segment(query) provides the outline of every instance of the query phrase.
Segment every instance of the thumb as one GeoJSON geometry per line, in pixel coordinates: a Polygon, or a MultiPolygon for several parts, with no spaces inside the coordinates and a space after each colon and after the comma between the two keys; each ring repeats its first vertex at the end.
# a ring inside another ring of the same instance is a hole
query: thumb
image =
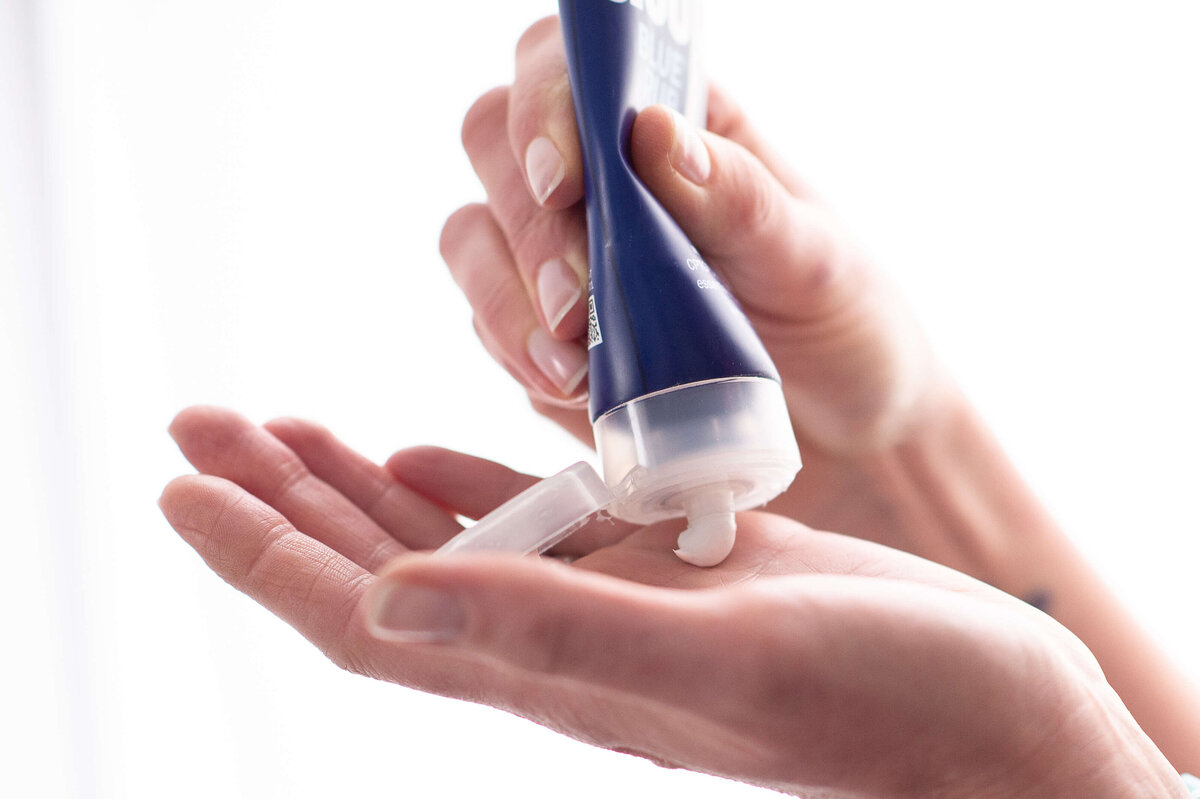
{"type": "Polygon", "coordinates": [[[586,683],[675,704],[695,704],[697,684],[708,685],[736,658],[720,663],[722,627],[733,634],[737,627],[706,592],[688,592],[643,586],[547,560],[490,554],[465,554],[447,558],[407,555],[393,561],[374,583],[366,601],[368,630],[379,639],[405,644],[433,644],[495,659],[528,673],[586,683]]]}
{"type": "Polygon", "coordinates": [[[749,309],[795,319],[816,314],[846,294],[849,260],[842,255],[841,237],[824,210],[791,194],[757,157],[737,143],[695,127],[682,116],[660,105],[644,110],[635,121],[632,134],[632,158],[636,172],[700,250],[722,274],[730,288],[749,309]]]}

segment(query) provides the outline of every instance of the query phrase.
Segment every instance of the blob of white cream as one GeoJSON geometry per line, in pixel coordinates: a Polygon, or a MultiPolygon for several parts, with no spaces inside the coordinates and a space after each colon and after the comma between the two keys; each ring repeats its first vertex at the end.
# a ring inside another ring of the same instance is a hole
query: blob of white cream
{"type": "Polygon", "coordinates": [[[684,505],[688,521],[688,528],[678,536],[675,554],[682,560],[698,567],[713,567],[723,562],[730,553],[736,540],[736,522],[733,509],[733,493],[726,489],[715,489],[694,495],[685,500],[684,505]]]}

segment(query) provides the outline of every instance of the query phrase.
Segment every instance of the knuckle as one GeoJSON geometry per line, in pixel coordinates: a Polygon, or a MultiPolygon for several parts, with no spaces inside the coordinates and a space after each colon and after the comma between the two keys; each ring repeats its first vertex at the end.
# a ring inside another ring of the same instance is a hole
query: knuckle
{"type": "Polygon", "coordinates": [[[792,229],[791,199],[779,184],[757,164],[738,159],[725,167],[729,171],[726,175],[721,192],[724,196],[723,200],[718,200],[708,214],[712,221],[714,238],[720,243],[713,247],[713,254],[733,257],[743,255],[748,248],[760,253],[768,253],[773,257],[794,257],[791,245],[795,244],[796,231],[792,229]]]}
{"type": "Polygon", "coordinates": [[[708,116],[709,126],[714,132],[727,139],[738,140],[746,131],[750,130],[750,120],[744,111],[726,92],[718,90],[714,87],[709,89],[708,100],[708,116]]]}
{"type": "Polygon", "coordinates": [[[494,130],[504,130],[509,92],[509,87],[501,86],[492,89],[480,96],[467,111],[461,127],[461,139],[464,149],[470,154],[479,142],[486,141],[495,135],[494,130]]]}
{"type": "Polygon", "coordinates": [[[455,259],[464,241],[468,239],[490,216],[490,211],[486,205],[479,203],[473,203],[459,208],[449,216],[443,226],[439,239],[439,251],[444,260],[449,264],[455,259]]]}
{"type": "Polygon", "coordinates": [[[289,455],[283,458],[276,468],[269,482],[271,490],[269,495],[272,501],[276,501],[289,495],[297,486],[308,478],[311,474],[304,462],[297,456],[289,451],[289,455]]]}
{"type": "MultiPolygon", "coordinates": [[[[383,518],[389,507],[398,505],[402,507],[407,497],[407,493],[402,485],[392,480],[380,478],[371,482],[369,498],[362,505],[364,512],[373,519],[383,518]]],[[[380,565],[388,560],[396,542],[390,536],[381,541],[380,546],[376,548],[368,562],[374,563],[375,558],[382,558],[380,565]]],[[[376,566],[372,565],[370,570],[374,570],[376,566]]]]}
{"type": "Polygon", "coordinates": [[[826,210],[807,208],[801,202],[797,207],[797,224],[792,226],[793,234],[799,240],[794,243],[794,248],[803,254],[800,265],[806,276],[804,283],[805,294],[811,301],[820,303],[827,299],[835,298],[841,283],[861,268],[861,257],[843,244],[842,238],[837,231],[836,224],[826,210]]]}
{"type": "MultiPolygon", "coordinates": [[[[384,535],[370,547],[362,558],[362,562],[369,571],[374,572],[390,561],[404,550],[392,536],[384,535]]],[[[376,503],[385,497],[387,490],[386,486],[376,497],[376,503]]]]}
{"type": "Polygon", "coordinates": [[[815,301],[823,300],[835,293],[844,272],[837,257],[831,253],[822,250],[819,242],[809,257],[806,265],[807,273],[804,288],[805,295],[815,301]]]}
{"type": "Polygon", "coordinates": [[[512,377],[522,384],[526,382],[519,370],[517,370],[512,360],[499,346],[495,338],[476,314],[472,319],[472,325],[478,340],[486,352],[496,363],[509,372],[512,377]]]}
{"type": "Polygon", "coordinates": [[[335,666],[351,674],[371,678],[382,679],[360,652],[342,642],[333,642],[324,650],[325,654],[335,666]]]}
{"type": "Polygon", "coordinates": [[[279,595],[285,586],[286,573],[277,568],[278,561],[284,553],[295,546],[301,534],[281,517],[266,517],[258,523],[259,530],[251,534],[260,543],[235,575],[235,585],[245,586],[246,591],[257,598],[269,600],[279,595]]]}
{"type": "Polygon", "coordinates": [[[509,283],[487,292],[473,292],[469,290],[465,291],[475,311],[475,316],[487,330],[497,333],[507,330],[513,326],[509,321],[524,305],[518,289],[509,283]]]}
{"type": "Polygon", "coordinates": [[[748,120],[743,110],[723,87],[711,81],[708,88],[706,127],[713,132],[727,139],[737,139],[736,134],[744,130],[748,124],[748,120]]]}
{"type": "Polygon", "coordinates": [[[548,39],[558,35],[560,27],[559,19],[555,14],[543,18],[534,23],[522,33],[518,40],[515,51],[518,60],[539,46],[548,39]]]}
{"type": "Polygon", "coordinates": [[[568,76],[565,69],[529,78],[511,93],[507,119],[507,131],[510,141],[523,147],[538,134],[550,135],[559,151],[568,162],[575,161],[574,151],[578,147],[573,100],[568,76]]]}
{"type": "Polygon", "coordinates": [[[321,448],[327,447],[333,437],[331,431],[322,425],[308,420],[291,417],[279,417],[268,422],[263,426],[270,431],[281,433],[289,440],[302,446],[321,448]]]}
{"type": "Polygon", "coordinates": [[[745,176],[743,194],[740,202],[736,205],[730,221],[735,228],[751,235],[757,235],[773,227],[780,211],[778,196],[771,185],[759,176],[750,174],[748,169],[745,176]]]}
{"type": "Polygon", "coordinates": [[[373,578],[371,574],[363,574],[350,582],[345,599],[333,614],[333,625],[323,650],[327,657],[338,667],[352,674],[374,678],[382,678],[369,656],[372,649],[369,634],[364,631],[361,620],[364,612],[362,606],[366,590],[373,578]]]}
{"type": "Polygon", "coordinates": [[[548,212],[538,209],[531,209],[529,213],[516,221],[509,236],[510,247],[515,261],[526,275],[549,254],[563,238],[561,227],[561,215],[554,212],[548,212]]]}
{"type": "Polygon", "coordinates": [[[515,261],[520,265],[529,264],[531,260],[539,249],[545,247],[545,225],[547,217],[547,213],[531,207],[527,212],[512,220],[512,224],[508,236],[509,245],[515,261]]]}
{"type": "Polygon", "coordinates": [[[586,233],[576,208],[562,211],[548,211],[533,207],[528,215],[516,221],[508,237],[513,258],[524,275],[532,275],[533,270],[552,254],[562,256],[586,250],[586,233]]]}
{"type": "Polygon", "coordinates": [[[749,117],[740,106],[735,105],[732,101],[726,100],[722,106],[722,115],[720,135],[734,141],[741,141],[748,137],[753,131],[749,117]]]}
{"type": "Polygon", "coordinates": [[[573,102],[567,72],[549,72],[530,79],[511,94],[508,121],[510,131],[521,123],[528,126],[531,120],[553,119],[558,114],[573,113],[573,102]]]}

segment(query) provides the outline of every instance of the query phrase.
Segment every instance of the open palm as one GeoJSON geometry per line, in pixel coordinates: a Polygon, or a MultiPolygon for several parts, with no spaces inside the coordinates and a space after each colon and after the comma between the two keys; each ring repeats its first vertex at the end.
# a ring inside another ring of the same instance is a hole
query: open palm
{"type": "MultiPolygon", "coordinates": [[[[596,745],[791,792],[828,796],[991,795],[1056,795],[1060,781],[1084,778],[1070,763],[1115,757],[1133,744],[1144,766],[1165,764],[1128,715],[1085,648],[1051,619],[993,589],[943,567],[862,540],[814,531],[773,514],[742,514],[737,547],[721,566],[703,570],[681,562],[671,551],[679,525],[663,524],[637,529],[617,523],[594,524],[560,545],[561,559],[479,555],[434,558],[405,552],[433,549],[460,530],[455,514],[478,518],[535,479],[487,461],[431,447],[402,451],[381,467],[348,449],[320,426],[286,419],[259,427],[228,411],[195,407],[179,414],[170,431],[200,474],[176,478],[159,501],[172,525],[219,575],[293,626],[343,668],[392,682],[499,707],[596,745]]],[[[1138,784],[1151,787],[1174,776],[1167,764],[1138,784]]]]}

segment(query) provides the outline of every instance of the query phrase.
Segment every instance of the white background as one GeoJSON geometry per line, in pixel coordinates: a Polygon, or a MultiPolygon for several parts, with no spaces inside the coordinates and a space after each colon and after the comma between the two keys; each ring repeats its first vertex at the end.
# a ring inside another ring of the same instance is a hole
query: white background
{"type": "MultiPolygon", "coordinates": [[[[766,793],[588,748],[501,713],[342,674],[290,629],[216,579],[164,523],[154,503],[165,481],[188,468],[164,432],[175,410],[198,401],[227,404],[260,421],[282,414],[316,418],[374,459],[417,442],[457,447],[536,472],[551,472],[584,453],[528,410],[521,393],[473,340],[469,312],[436,254],[441,220],[458,205],[482,197],[458,142],[459,119],[477,94],[510,78],[513,45],[526,24],[555,9],[551,0],[459,3],[112,0],[0,0],[0,483],[6,522],[0,530],[4,657],[0,664],[0,793],[16,796],[188,797],[467,796],[521,788],[530,796],[741,796],[766,793]]],[[[1196,610],[1197,519],[1200,301],[1200,59],[1193,2],[893,3],[880,2],[710,3],[707,64],[905,289],[938,349],[1060,521],[1167,647],[1200,676],[1196,610]]]]}

